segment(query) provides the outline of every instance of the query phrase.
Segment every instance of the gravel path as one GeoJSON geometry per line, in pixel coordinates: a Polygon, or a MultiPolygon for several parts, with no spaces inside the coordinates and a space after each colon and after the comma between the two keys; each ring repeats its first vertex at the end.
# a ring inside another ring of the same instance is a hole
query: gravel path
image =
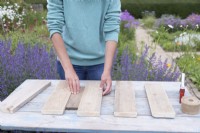
{"type": "Polygon", "coordinates": [[[141,52],[141,48],[145,45],[150,46],[150,50],[149,54],[153,54],[151,53],[156,52],[156,56],[159,57],[160,55],[163,62],[166,58],[168,59],[168,63],[172,63],[173,59],[174,58],[170,58],[170,56],[158,45],[154,43],[152,38],[147,32],[144,28],[140,27],[139,26],[136,30],[136,43],[138,51],[139,52],[141,52]]]}

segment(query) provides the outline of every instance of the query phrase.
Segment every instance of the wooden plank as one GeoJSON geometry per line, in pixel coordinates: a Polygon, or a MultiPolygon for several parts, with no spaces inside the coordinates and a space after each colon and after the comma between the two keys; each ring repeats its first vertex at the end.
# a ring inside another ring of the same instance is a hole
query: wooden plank
{"type": "Polygon", "coordinates": [[[19,86],[20,89],[16,92],[15,92],[7,97],[1,104],[0,109],[2,112],[9,113],[13,113],[15,112],[19,109],[36,96],[45,89],[51,85],[51,82],[46,80],[28,80],[24,82],[19,86]]]}
{"type": "Polygon", "coordinates": [[[114,112],[114,116],[123,117],[137,117],[136,104],[135,96],[135,92],[133,86],[132,87],[131,82],[127,81],[117,81],[116,84],[115,95],[114,112]]]}
{"type": "Polygon", "coordinates": [[[77,111],[77,115],[80,116],[100,116],[101,105],[102,97],[102,92],[103,90],[99,88],[100,84],[100,81],[90,81],[92,82],[88,82],[85,86],[85,87],[80,103],[77,111]]]}
{"type": "Polygon", "coordinates": [[[163,86],[152,84],[145,84],[145,88],[146,90],[147,96],[149,103],[151,111],[153,117],[160,118],[175,118],[175,112],[170,102],[169,101],[168,97],[165,91],[162,87],[163,86]]]}
{"type": "Polygon", "coordinates": [[[80,90],[81,91],[77,94],[71,94],[66,106],[66,109],[69,110],[77,110],[81,99],[83,93],[83,89],[85,88],[81,87],[80,90]]]}
{"type": "Polygon", "coordinates": [[[44,105],[41,111],[43,115],[44,114],[49,114],[50,116],[50,114],[54,115],[54,114],[58,115],[62,115],[64,113],[66,105],[71,94],[71,93],[66,81],[64,80],[63,80],[59,82],[55,90],[51,95],[48,100],[44,105]]]}

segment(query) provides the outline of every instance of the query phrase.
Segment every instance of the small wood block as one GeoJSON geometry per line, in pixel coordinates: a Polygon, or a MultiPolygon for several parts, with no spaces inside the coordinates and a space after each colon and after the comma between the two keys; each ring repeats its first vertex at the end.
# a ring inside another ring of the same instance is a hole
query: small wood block
{"type": "Polygon", "coordinates": [[[17,91],[14,92],[5,99],[1,104],[0,109],[2,112],[9,113],[13,113],[15,112],[32,99],[45,89],[51,85],[51,82],[47,80],[26,80],[26,81],[22,83],[19,87],[17,91]]]}
{"type": "Polygon", "coordinates": [[[82,96],[83,92],[84,87],[83,89],[81,86],[80,92],[77,94],[71,94],[71,95],[67,103],[66,108],[68,110],[77,110],[82,96]]]}
{"type": "Polygon", "coordinates": [[[59,82],[55,90],[51,95],[47,101],[44,105],[41,111],[43,113],[41,114],[56,115],[62,115],[64,113],[66,105],[71,94],[71,93],[66,81],[64,80],[63,80],[59,82]]]}
{"type": "Polygon", "coordinates": [[[168,97],[165,91],[162,87],[163,86],[161,86],[157,84],[145,84],[145,86],[146,92],[150,107],[151,111],[153,117],[160,118],[175,118],[175,112],[172,106],[169,101],[168,97]]]}
{"type": "Polygon", "coordinates": [[[199,100],[195,97],[194,96],[190,96],[188,97],[184,96],[181,101],[182,101],[181,104],[181,109],[183,113],[191,115],[196,115],[200,113],[200,100],[199,100]]]}
{"type": "Polygon", "coordinates": [[[104,90],[100,89],[100,81],[89,81],[91,82],[87,82],[86,86],[85,84],[85,89],[84,89],[80,103],[77,111],[77,115],[80,116],[100,116],[101,105],[102,97],[102,91],[104,90]]]}
{"type": "Polygon", "coordinates": [[[114,116],[123,117],[137,117],[136,105],[135,96],[135,92],[133,86],[132,87],[131,82],[127,81],[118,81],[116,82],[115,95],[114,112],[114,116]]]}

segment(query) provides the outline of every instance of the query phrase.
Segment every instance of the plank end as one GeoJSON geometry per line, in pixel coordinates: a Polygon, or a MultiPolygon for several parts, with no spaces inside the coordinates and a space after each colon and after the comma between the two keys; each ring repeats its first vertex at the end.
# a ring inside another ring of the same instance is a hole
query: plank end
{"type": "Polygon", "coordinates": [[[137,117],[137,112],[114,112],[114,116],[119,117],[137,117]]]}
{"type": "Polygon", "coordinates": [[[152,113],[152,116],[155,118],[165,118],[174,119],[176,115],[175,111],[174,113],[167,113],[169,114],[163,113],[165,114],[157,113],[152,113]]]}
{"type": "Polygon", "coordinates": [[[0,108],[0,111],[4,113],[12,113],[10,111],[4,108],[0,108]]]}
{"type": "Polygon", "coordinates": [[[9,108],[12,108],[5,105],[3,103],[0,107],[0,111],[4,113],[15,113],[9,108]]]}

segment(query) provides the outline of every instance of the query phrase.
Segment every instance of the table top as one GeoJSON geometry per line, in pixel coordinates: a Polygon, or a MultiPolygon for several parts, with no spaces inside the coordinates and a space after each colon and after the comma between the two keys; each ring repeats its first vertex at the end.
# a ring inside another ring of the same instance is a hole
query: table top
{"type": "MultiPolygon", "coordinates": [[[[37,131],[70,132],[103,132],[101,133],[110,132],[161,132],[200,132],[200,114],[196,115],[191,115],[183,114],[181,110],[181,106],[179,103],[179,92],[180,82],[161,82],[139,81],[130,81],[135,91],[136,101],[136,107],[138,114],[137,118],[126,118],[116,117],[113,115],[114,107],[114,99],[115,81],[113,81],[112,90],[110,94],[106,96],[104,96],[102,100],[101,115],[100,117],[78,117],[76,114],[76,110],[66,110],[64,115],[42,115],[41,110],[44,104],[57,85],[60,80],[51,80],[51,86],[46,89],[25,105],[19,110],[13,114],[9,114],[0,112],[0,128],[4,130],[18,130],[37,131]],[[152,83],[159,84],[165,89],[171,103],[176,113],[175,119],[171,119],[157,118],[152,117],[144,87],[144,83],[152,83]]],[[[84,84],[90,81],[81,81],[81,84],[85,85],[84,84]]],[[[187,90],[185,95],[190,95],[187,90]]],[[[19,89],[19,86],[13,93],[19,89]]]]}

